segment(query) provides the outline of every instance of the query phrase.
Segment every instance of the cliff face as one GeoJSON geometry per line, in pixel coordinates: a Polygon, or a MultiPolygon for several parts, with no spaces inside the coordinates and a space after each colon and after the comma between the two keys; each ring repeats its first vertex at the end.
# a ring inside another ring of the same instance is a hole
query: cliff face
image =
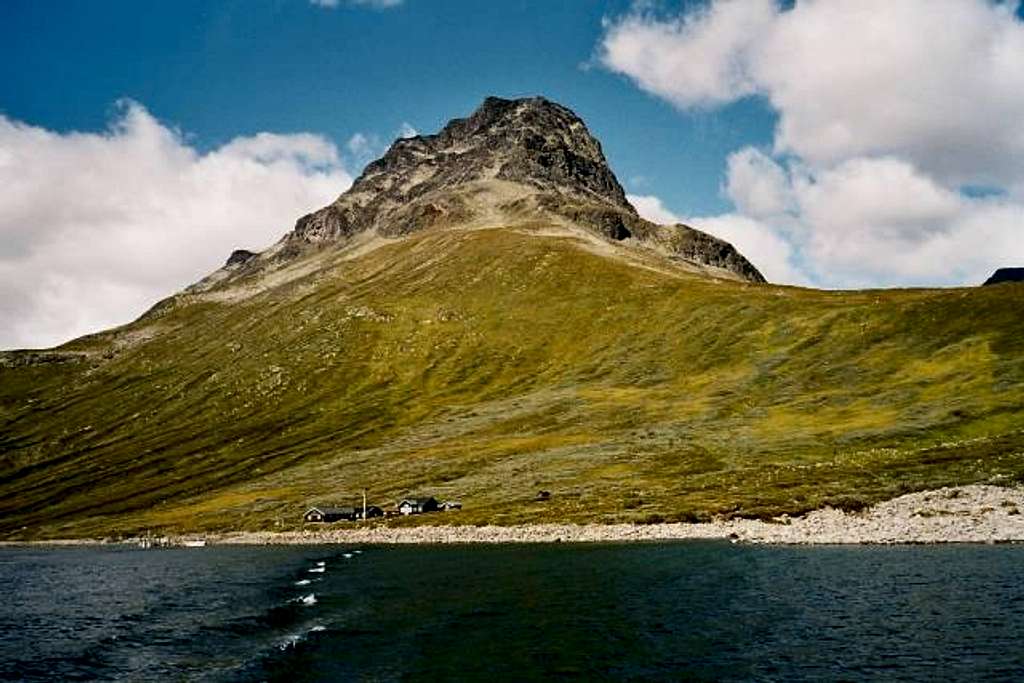
{"type": "Polygon", "coordinates": [[[765,281],[757,269],[728,243],[686,226],[658,226],[640,218],[608,165],[600,145],[577,115],[564,107],[540,97],[512,100],[489,97],[469,118],[451,120],[438,134],[397,139],[383,157],[369,164],[351,188],[330,205],[301,218],[272,253],[276,259],[290,259],[315,246],[346,240],[358,234],[372,232],[385,237],[397,237],[432,228],[448,228],[487,222],[497,225],[528,221],[550,221],[582,228],[610,241],[634,239],[636,243],[658,249],[670,257],[704,266],[711,266],[753,283],[765,281]]]}
{"type": "Polygon", "coordinates": [[[458,195],[468,187],[493,181],[505,181],[523,186],[520,195],[547,194],[607,205],[636,215],[607,164],[598,141],[591,136],[582,121],[570,110],[539,97],[513,101],[490,97],[468,118],[451,120],[439,134],[397,139],[383,157],[369,164],[350,189],[333,204],[299,219],[289,238],[311,242],[328,241],[373,228],[384,234],[399,235],[428,227],[446,217],[449,222],[473,218],[458,195]]]}

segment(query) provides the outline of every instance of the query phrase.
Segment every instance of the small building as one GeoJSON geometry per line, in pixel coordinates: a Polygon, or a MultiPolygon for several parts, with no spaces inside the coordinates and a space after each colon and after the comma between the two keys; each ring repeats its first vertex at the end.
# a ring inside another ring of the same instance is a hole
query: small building
{"type": "Polygon", "coordinates": [[[358,508],[356,512],[356,519],[370,519],[384,516],[384,512],[379,506],[369,505],[365,509],[365,516],[363,507],[358,508]]]}
{"type": "Polygon", "coordinates": [[[304,521],[308,523],[328,523],[345,520],[356,520],[356,509],[352,507],[337,507],[317,506],[309,509],[304,516],[304,521]]]}
{"type": "Polygon", "coordinates": [[[439,506],[438,501],[431,496],[426,498],[409,498],[399,501],[397,508],[400,514],[406,515],[418,514],[439,511],[439,506]]]}
{"type": "Polygon", "coordinates": [[[444,512],[462,510],[462,503],[458,501],[445,501],[440,504],[440,509],[444,512]]]}

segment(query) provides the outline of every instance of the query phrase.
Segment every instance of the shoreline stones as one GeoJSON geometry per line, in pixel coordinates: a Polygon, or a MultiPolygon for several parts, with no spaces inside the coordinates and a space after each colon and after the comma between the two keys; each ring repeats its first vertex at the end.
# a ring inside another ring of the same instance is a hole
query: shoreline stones
{"type": "MultiPolygon", "coordinates": [[[[1024,487],[1011,488],[985,485],[972,485],[908,494],[853,514],[827,507],[801,517],[787,518],[787,523],[742,519],[704,523],[620,524],[548,524],[501,526],[429,526],[400,528],[384,527],[342,528],[280,532],[233,532],[204,535],[207,545],[409,544],[573,543],[654,542],[685,540],[729,540],[737,543],[807,545],[868,544],[999,543],[1024,542],[1024,487]]],[[[83,545],[91,542],[82,539],[65,541],[39,541],[32,544],[55,546],[63,544],[83,545]]],[[[168,539],[170,545],[182,545],[185,540],[199,537],[195,533],[168,539]]],[[[22,545],[26,544],[5,542],[0,545],[22,545]]]]}

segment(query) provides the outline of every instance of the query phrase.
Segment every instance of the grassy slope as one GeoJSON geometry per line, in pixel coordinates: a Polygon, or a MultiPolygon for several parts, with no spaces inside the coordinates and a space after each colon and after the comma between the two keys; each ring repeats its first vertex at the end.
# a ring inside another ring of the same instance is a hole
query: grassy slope
{"type": "MultiPolygon", "coordinates": [[[[854,506],[920,488],[963,482],[1024,480],[1024,287],[1014,285],[961,290],[828,292],[725,282],[643,269],[587,251],[571,240],[493,230],[419,235],[238,303],[183,303],[128,329],[159,325],[166,331],[107,360],[0,370],[0,536],[68,536],[164,529],[291,528],[309,502],[349,503],[365,486],[380,504],[413,492],[459,498],[467,508],[446,522],[691,519],[711,514],[764,515],[802,511],[828,503],[854,506]],[[540,488],[554,493],[549,503],[529,502],[540,488]]],[[[110,342],[103,337],[72,342],[68,349],[97,349],[110,342]]]]}

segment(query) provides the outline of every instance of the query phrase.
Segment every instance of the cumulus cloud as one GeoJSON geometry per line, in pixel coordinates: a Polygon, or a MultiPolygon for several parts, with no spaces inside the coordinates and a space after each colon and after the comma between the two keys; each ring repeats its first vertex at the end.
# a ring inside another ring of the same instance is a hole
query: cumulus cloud
{"type": "Polygon", "coordinates": [[[383,149],[381,141],[378,135],[358,132],[350,137],[345,146],[348,153],[355,166],[360,168],[373,159],[379,156],[383,149]]]}
{"type": "Polygon", "coordinates": [[[786,213],[789,203],[789,197],[786,173],[778,163],[758,150],[748,147],[730,155],[727,160],[727,171],[725,191],[741,212],[754,217],[774,217],[786,213]]]}
{"type": "Polygon", "coordinates": [[[659,197],[648,195],[627,195],[627,199],[632,203],[641,217],[659,224],[670,224],[683,223],[712,234],[731,243],[734,247],[751,260],[769,281],[796,284],[808,284],[810,280],[792,263],[795,256],[793,249],[789,242],[778,234],[768,225],[752,218],[737,214],[728,214],[716,216],[704,216],[682,217],[667,208],[659,197]]]}
{"type": "Polygon", "coordinates": [[[658,15],[644,2],[626,16],[608,22],[597,54],[605,66],[682,109],[719,105],[749,96],[766,97],[779,116],[771,153],[747,148],[730,155],[723,190],[741,214],[793,242],[806,274],[821,285],[973,283],[996,266],[1024,259],[1022,224],[1014,219],[1024,208],[1024,23],[1014,17],[1016,3],[963,0],[801,0],[788,10],[771,0],[715,0],[675,16],[658,15]],[[967,185],[993,189],[990,197],[971,197],[960,190],[967,185]],[[1009,250],[993,250],[991,244],[1009,245],[1009,250]]]}
{"type": "Polygon", "coordinates": [[[364,6],[376,9],[386,9],[399,6],[403,4],[404,0],[309,0],[311,5],[331,9],[336,8],[344,4],[355,6],[364,6]]]}
{"type": "Polygon", "coordinates": [[[158,300],[216,270],[233,248],[263,249],[290,228],[298,216],[333,200],[352,183],[333,144],[319,136],[307,134],[281,135],[267,133],[237,138],[204,154],[188,144],[181,133],[159,122],[141,105],[125,101],[109,130],[101,133],[58,133],[0,117],[0,348],[50,346],[86,333],[130,321],[158,300]]]}
{"type": "Polygon", "coordinates": [[[792,244],[768,223],[740,214],[729,213],[720,215],[691,217],[687,223],[729,242],[754,264],[770,282],[803,285],[811,284],[811,280],[797,263],[798,255],[792,244]]]}
{"type": "Polygon", "coordinates": [[[402,122],[397,132],[397,138],[409,138],[419,136],[419,131],[407,122],[402,122]]]}
{"type": "Polygon", "coordinates": [[[665,97],[681,107],[718,104],[754,93],[757,87],[747,68],[748,54],[756,37],[774,20],[776,12],[772,0],[721,0],[677,17],[660,19],[644,11],[635,12],[615,22],[606,22],[606,33],[601,46],[600,59],[609,68],[632,78],[645,90],[665,97]]]}
{"type": "Polygon", "coordinates": [[[660,225],[670,225],[683,222],[685,221],[665,206],[660,198],[652,195],[639,195],[629,194],[626,199],[634,206],[641,217],[660,225]]]}
{"type": "MultiPolygon", "coordinates": [[[[746,148],[730,156],[726,194],[743,214],[794,247],[789,262],[798,266],[794,273],[809,282],[836,287],[862,287],[883,284],[910,285],[979,283],[1000,264],[1024,262],[1024,206],[1004,195],[970,197],[944,186],[905,160],[892,157],[856,157],[819,171],[795,161],[781,166],[754,149],[746,148]]],[[[768,245],[752,244],[745,253],[756,263],[768,256],[760,251],[768,245]]],[[[715,216],[697,224],[715,233],[715,216]]],[[[780,282],[799,282],[791,278],[779,278],[780,282]]],[[[731,224],[737,217],[732,214],[725,217],[731,224]]]]}

